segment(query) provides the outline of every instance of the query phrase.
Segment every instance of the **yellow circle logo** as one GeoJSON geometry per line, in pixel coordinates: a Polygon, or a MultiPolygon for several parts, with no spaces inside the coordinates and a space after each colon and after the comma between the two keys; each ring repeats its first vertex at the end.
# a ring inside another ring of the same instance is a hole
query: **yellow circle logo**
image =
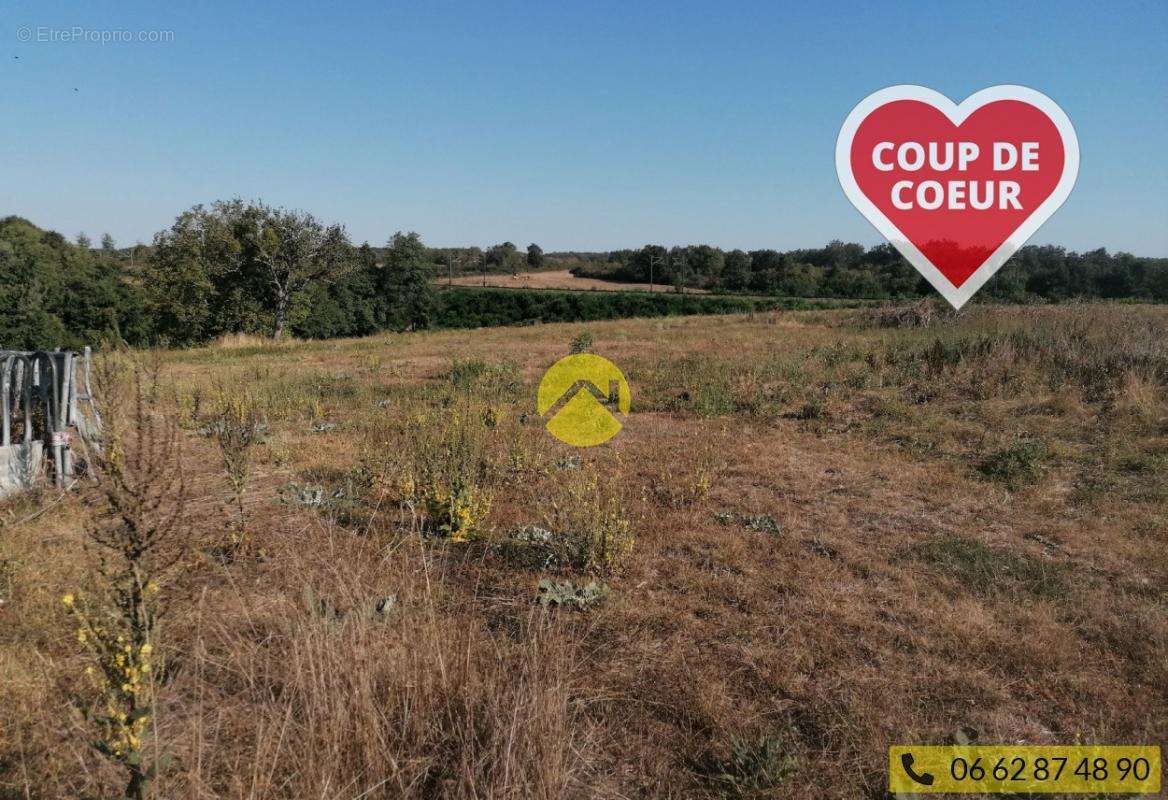
{"type": "Polygon", "coordinates": [[[588,447],[598,445],[608,440],[621,430],[622,425],[613,412],[617,411],[623,416],[630,412],[631,395],[627,381],[617,366],[603,357],[584,353],[570,355],[557,361],[543,376],[537,392],[537,410],[541,417],[547,417],[546,429],[558,439],[568,444],[580,447],[588,447]]]}

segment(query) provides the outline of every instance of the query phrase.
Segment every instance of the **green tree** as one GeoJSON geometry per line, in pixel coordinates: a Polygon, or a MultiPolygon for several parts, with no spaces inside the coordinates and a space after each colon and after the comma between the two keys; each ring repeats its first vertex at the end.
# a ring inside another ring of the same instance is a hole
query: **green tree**
{"type": "Polygon", "coordinates": [[[527,253],[526,262],[529,269],[538,269],[542,267],[544,263],[544,254],[542,248],[534,243],[530,243],[527,248],[527,253]]]}
{"type": "Polygon", "coordinates": [[[736,291],[747,288],[750,278],[750,269],[751,261],[749,255],[740,249],[736,249],[725,254],[721,283],[724,288],[736,291]]]}
{"type": "Polygon", "coordinates": [[[777,280],[772,289],[776,294],[793,297],[814,297],[824,294],[823,287],[823,269],[808,264],[795,262],[785,264],[778,274],[777,280]]]}
{"type": "Polygon", "coordinates": [[[665,275],[668,252],[664,246],[658,245],[647,245],[631,256],[628,265],[629,279],[640,282],[652,282],[658,284],[667,283],[665,275]]]}
{"type": "Polygon", "coordinates": [[[434,310],[434,294],[426,249],[419,235],[415,232],[403,233],[399,231],[390,239],[381,276],[381,293],[385,300],[385,311],[380,321],[383,326],[399,330],[421,329],[429,326],[434,310]]]}
{"type": "Polygon", "coordinates": [[[372,334],[379,329],[377,311],[379,266],[373,249],[366,243],[354,251],[354,262],[351,268],[332,281],[313,283],[307,291],[306,299],[293,324],[292,331],[297,337],[319,339],[346,336],[360,336],[372,334]]]}
{"type": "Polygon", "coordinates": [[[313,282],[336,280],[351,262],[351,248],[343,228],[339,225],[325,226],[308,213],[268,207],[257,204],[246,208],[236,225],[236,238],[240,241],[244,268],[255,271],[256,277],[268,284],[273,320],[273,337],[279,339],[285,335],[293,305],[313,282]]]}
{"type": "Polygon", "coordinates": [[[686,285],[693,286],[699,286],[718,287],[722,285],[722,274],[724,267],[724,256],[721,250],[707,245],[697,245],[688,248],[686,285]]]}
{"type": "Polygon", "coordinates": [[[192,345],[228,330],[238,330],[239,316],[228,319],[225,310],[225,287],[240,269],[242,249],[234,231],[244,208],[241,201],[216,202],[209,208],[199,205],[180,214],[170,228],[155,235],[153,252],[143,271],[148,311],[154,320],[158,337],[174,345],[192,345]]]}
{"type": "Polygon", "coordinates": [[[157,235],[145,282],[160,336],[175,344],[192,344],[228,332],[267,332],[279,339],[308,309],[309,302],[320,297],[313,289],[318,283],[325,286],[343,277],[352,262],[350,245],[341,225],[325,226],[309,214],[235,200],[217,202],[208,208],[199,205],[180,215],[170,229],[157,235]]]}
{"type": "Polygon", "coordinates": [[[1149,297],[1159,302],[1168,303],[1168,259],[1158,259],[1148,267],[1145,281],[1149,297]]]}
{"type": "Polygon", "coordinates": [[[516,246],[511,242],[507,241],[490,248],[485,255],[487,265],[497,272],[505,272],[515,275],[518,271],[524,259],[519,254],[516,246]]]}
{"type": "Polygon", "coordinates": [[[770,249],[751,251],[751,274],[749,284],[750,289],[761,292],[773,292],[777,291],[784,277],[787,261],[786,255],[770,249]]]}
{"type": "Polygon", "coordinates": [[[123,275],[116,257],[71,244],[55,232],[42,230],[17,216],[0,220],[0,347],[27,349],[74,347],[94,343],[110,334],[124,334],[132,344],[144,343],[148,335],[140,288],[123,275]]]}

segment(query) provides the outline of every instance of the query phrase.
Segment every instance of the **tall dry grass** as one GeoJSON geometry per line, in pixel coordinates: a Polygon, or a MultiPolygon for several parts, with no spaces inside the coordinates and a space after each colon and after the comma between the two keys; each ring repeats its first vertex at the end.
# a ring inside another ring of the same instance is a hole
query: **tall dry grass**
{"type": "Polygon", "coordinates": [[[565,798],[583,792],[595,736],[583,712],[574,648],[551,620],[531,610],[520,615],[516,632],[505,638],[485,628],[472,607],[449,593],[435,555],[411,544],[387,554],[356,540],[347,532],[324,528],[311,533],[296,551],[288,551],[267,578],[284,590],[257,596],[229,595],[215,603],[207,599],[196,609],[173,733],[184,753],[184,769],[173,776],[172,796],[272,798],[334,797],[435,798],[565,798]],[[307,603],[297,587],[314,587],[307,603]]]}

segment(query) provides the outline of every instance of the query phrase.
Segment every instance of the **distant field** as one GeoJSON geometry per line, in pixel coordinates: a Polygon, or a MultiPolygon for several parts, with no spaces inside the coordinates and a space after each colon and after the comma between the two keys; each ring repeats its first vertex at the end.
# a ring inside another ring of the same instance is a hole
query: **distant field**
{"type": "MultiPolygon", "coordinates": [[[[905,742],[1154,743],[1168,741],[1168,482],[1168,307],[1101,305],[973,308],[962,314],[876,309],[619,320],[202,348],[161,353],[162,409],[180,424],[190,502],[182,517],[183,561],[160,585],[166,610],[155,646],[171,679],[158,700],[156,734],[169,758],[156,783],[157,798],[558,798],[884,799],[888,744],[905,742]],[[579,451],[550,438],[534,408],[540,374],[573,347],[605,355],[623,369],[632,389],[632,412],[610,444],[579,451]],[[245,537],[218,447],[239,403],[264,421],[244,491],[245,537]]],[[[0,798],[116,797],[118,782],[87,745],[88,728],[69,698],[86,697],[88,658],[61,596],[100,597],[101,580],[82,532],[96,513],[74,494],[47,493],[0,504],[0,798]]]]}
{"type": "MultiPolygon", "coordinates": [[[[576,277],[566,270],[521,273],[514,275],[503,275],[487,274],[486,285],[491,287],[541,289],[619,291],[649,290],[649,283],[620,283],[590,278],[576,277]]],[[[454,285],[479,286],[484,285],[482,276],[463,275],[453,279],[454,285]]],[[[673,291],[672,287],[656,284],[654,290],[660,292],[673,291]]],[[[685,293],[703,294],[707,290],[686,288],[685,293]]],[[[446,279],[441,279],[439,283],[447,283],[446,279]]]]}

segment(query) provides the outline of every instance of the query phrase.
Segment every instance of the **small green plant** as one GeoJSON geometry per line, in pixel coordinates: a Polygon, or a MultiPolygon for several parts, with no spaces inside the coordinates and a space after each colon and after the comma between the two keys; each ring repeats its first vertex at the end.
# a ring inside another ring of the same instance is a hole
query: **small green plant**
{"type": "Polygon", "coordinates": [[[985,457],[978,466],[979,472],[988,478],[1000,481],[1012,487],[1035,482],[1042,476],[1045,462],[1049,454],[1045,442],[1037,439],[1021,438],[985,457]]]}
{"type": "Polygon", "coordinates": [[[495,543],[493,549],[505,562],[521,568],[542,571],[554,566],[555,554],[551,547],[553,535],[550,530],[534,525],[522,525],[510,531],[495,543]]]}
{"type": "Polygon", "coordinates": [[[476,358],[468,359],[461,359],[455,358],[448,374],[448,378],[455,388],[465,391],[470,390],[478,380],[488,371],[489,367],[485,361],[476,358]]]}
{"type": "Polygon", "coordinates": [[[571,354],[577,354],[590,352],[594,344],[594,337],[592,332],[586,329],[577,334],[570,340],[569,349],[571,354]]]}
{"type": "Polygon", "coordinates": [[[320,596],[309,586],[305,586],[301,593],[302,604],[309,615],[330,623],[338,623],[350,617],[374,621],[384,620],[392,614],[397,606],[397,596],[387,595],[370,600],[358,607],[347,611],[339,609],[320,596]]]}
{"type": "Polygon", "coordinates": [[[716,447],[710,442],[696,444],[693,449],[692,460],[682,468],[672,470],[661,479],[651,485],[651,494],[658,504],[670,508],[689,508],[700,505],[706,501],[721,472],[721,461],[716,447]]]}
{"type": "Polygon", "coordinates": [[[722,797],[739,798],[759,796],[775,789],[795,771],[796,761],[781,737],[773,735],[765,735],[755,738],[733,736],[729,743],[729,754],[720,756],[709,754],[700,768],[718,788],[722,797]]]}
{"type": "Polygon", "coordinates": [[[310,508],[323,509],[327,507],[332,497],[323,486],[316,484],[307,484],[303,485],[292,482],[278,489],[278,501],[284,505],[296,505],[310,508]]]}
{"type": "Polygon", "coordinates": [[[318,483],[303,483],[290,482],[276,491],[279,504],[309,508],[323,512],[330,518],[341,524],[351,523],[357,518],[367,487],[358,471],[354,474],[346,476],[345,481],[332,489],[318,483]]]}

